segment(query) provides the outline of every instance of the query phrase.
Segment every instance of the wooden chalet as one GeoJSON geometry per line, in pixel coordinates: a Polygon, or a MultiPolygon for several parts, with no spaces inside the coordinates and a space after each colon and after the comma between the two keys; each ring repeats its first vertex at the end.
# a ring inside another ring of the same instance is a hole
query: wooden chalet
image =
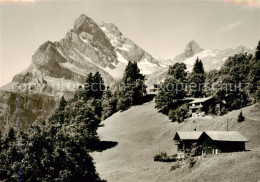
{"type": "Polygon", "coordinates": [[[219,114],[220,112],[220,103],[217,103],[215,98],[213,97],[207,97],[205,98],[195,98],[190,102],[189,103],[189,111],[193,118],[194,117],[202,117],[208,114],[219,114]]]}
{"type": "Polygon", "coordinates": [[[241,134],[237,131],[204,131],[198,139],[197,144],[198,145],[202,146],[202,154],[217,154],[221,152],[229,152],[244,151],[245,149],[245,142],[248,142],[248,139],[241,134]]]}

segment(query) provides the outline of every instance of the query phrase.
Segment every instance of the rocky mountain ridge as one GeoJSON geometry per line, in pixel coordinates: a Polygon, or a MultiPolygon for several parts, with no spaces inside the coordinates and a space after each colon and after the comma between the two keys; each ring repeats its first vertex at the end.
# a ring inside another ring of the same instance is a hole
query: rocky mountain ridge
{"type": "Polygon", "coordinates": [[[149,54],[129,39],[124,37],[117,27],[111,23],[102,23],[98,25],[89,17],[83,14],[75,20],[74,26],[60,42],[53,42],[47,41],[38,48],[32,57],[32,63],[25,71],[14,76],[13,82],[20,84],[21,83],[39,83],[39,79],[43,79],[46,84],[46,92],[58,82],[69,82],[74,83],[76,82],[83,83],[88,73],[100,72],[106,83],[110,83],[122,78],[125,67],[129,61],[137,62],[140,68],[142,73],[147,74],[151,73],[160,67],[159,62],[149,54]]]}
{"type": "Polygon", "coordinates": [[[202,49],[196,41],[192,40],[192,41],[188,43],[184,50],[184,52],[176,56],[175,58],[171,59],[158,59],[159,62],[162,68],[159,69],[152,73],[147,75],[148,80],[147,81],[148,84],[157,83],[159,83],[164,80],[165,77],[168,69],[168,66],[172,65],[178,62],[183,63],[185,63],[189,72],[191,72],[194,64],[197,58],[201,59],[203,63],[204,69],[207,72],[214,69],[219,70],[224,63],[228,57],[232,56],[236,54],[243,53],[254,54],[255,50],[251,48],[241,45],[235,48],[232,48],[220,50],[214,50],[202,49]]]}

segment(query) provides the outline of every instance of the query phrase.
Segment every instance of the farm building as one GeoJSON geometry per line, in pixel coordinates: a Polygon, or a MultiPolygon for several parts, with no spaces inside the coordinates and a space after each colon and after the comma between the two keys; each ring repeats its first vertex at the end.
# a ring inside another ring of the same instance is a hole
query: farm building
{"type": "Polygon", "coordinates": [[[202,132],[196,131],[177,131],[175,135],[173,140],[175,141],[175,145],[177,145],[177,150],[180,151],[185,151],[187,149],[191,149],[193,144],[196,144],[197,141],[200,136],[201,136],[202,132]]]}
{"type": "Polygon", "coordinates": [[[213,97],[208,97],[206,98],[197,98],[190,102],[189,103],[189,112],[191,113],[192,117],[202,117],[208,114],[219,114],[220,112],[220,103],[217,103],[215,98],[213,97]]]}
{"type": "Polygon", "coordinates": [[[244,151],[245,149],[245,142],[248,142],[248,139],[246,138],[241,134],[237,131],[204,131],[198,139],[197,144],[198,145],[202,146],[202,154],[211,154],[209,153],[216,154],[222,152],[229,152],[244,151]]]}

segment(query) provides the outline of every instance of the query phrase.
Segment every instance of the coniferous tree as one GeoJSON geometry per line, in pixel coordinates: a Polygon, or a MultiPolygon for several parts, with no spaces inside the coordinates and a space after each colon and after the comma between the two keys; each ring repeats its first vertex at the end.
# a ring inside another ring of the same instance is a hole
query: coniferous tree
{"type": "Polygon", "coordinates": [[[64,111],[65,108],[67,104],[67,102],[64,97],[65,96],[62,96],[59,104],[59,110],[64,111]]]}
{"type": "Polygon", "coordinates": [[[145,76],[141,74],[136,62],[133,63],[129,61],[127,66],[126,67],[123,79],[123,83],[120,85],[122,86],[119,91],[118,96],[117,109],[120,110],[124,110],[128,108],[133,105],[139,104],[143,101],[142,100],[146,94],[146,86],[144,82],[145,80],[145,76]]]}
{"type": "Polygon", "coordinates": [[[91,73],[90,72],[87,76],[87,77],[86,81],[84,85],[84,89],[83,93],[84,95],[83,97],[86,102],[89,98],[90,98],[94,96],[93,91],[93,74],[91,73]]]}
{"type": "Polygon", "coordinates": [[[94,98],[97,99],[101,99],[103,94],[105,90],[105,87],[103,79],[100,74],[99,72],[98,73],[97,71],[93,77],[93,84],[94,98]]]}
{"type": "Polygon", "coordinates": [[[65,115],[64,111],[66,106],[67,106],[67,102],[64,97],[63,95],[60,100],[58,108],[56,109],[54,113],[50,118],[51,121],[55,122],[64,123],[65,115]]]}
{"type": "Polygon", "coordinates": [[[191,93],[195,98],[198,97],[202,97],[204,95],[203,90],[203,86],[205,82],[205,74],[203,65],[202,61],[198,58],[197,58],[194,65],[192,72],[190,76],[190,85],[191,93]]]}
{"type": "Polygon", "coordinates": [[[88,74],[87,77],[86,81],[84,85],[84,89],[81,91],[77,91],[77,94],[80,94],[79,97],[83,97],[83,98],[86,102],[87,100],[92,98],[97,99],[101,99],[104,91],[105,91],[105,87],[103,79],[99,72],[96,72],[94,75],[91,73],[88,74]]]}
{"type": "Polygon", "coordinates": [[[259,40],[257,47],[256,46],[255,58],[256,60],[260,60],[260,42],[259,40]]]}
{"type": "Polygon", "coordinates": [[[239,114],[238,118],[238,122],[243,122],[245,118],[244,117],[242,113],[242,109],[241,112],[239,114]]]}

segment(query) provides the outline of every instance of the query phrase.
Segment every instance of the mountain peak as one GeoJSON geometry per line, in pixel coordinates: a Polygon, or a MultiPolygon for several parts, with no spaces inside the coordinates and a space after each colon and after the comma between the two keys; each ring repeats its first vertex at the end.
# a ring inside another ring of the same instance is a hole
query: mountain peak
{"type": "Polygon", "coordinates": [[[190,41],[187,45],[185,49],[185,53],[187,57],[190,57],[202,51],[204,49],[201,49],[198,43],[194,40],[190,41]]]}
{"type": "Polygon", "coordinates": [[[91,18],[84,14],[82,14],[75,20],[74,25],[74,29],[81,32],[83,31],[86,32],[92,32],[90,31],[94,28],[92,27],[97,27],[97,25],[91,18]]]}

